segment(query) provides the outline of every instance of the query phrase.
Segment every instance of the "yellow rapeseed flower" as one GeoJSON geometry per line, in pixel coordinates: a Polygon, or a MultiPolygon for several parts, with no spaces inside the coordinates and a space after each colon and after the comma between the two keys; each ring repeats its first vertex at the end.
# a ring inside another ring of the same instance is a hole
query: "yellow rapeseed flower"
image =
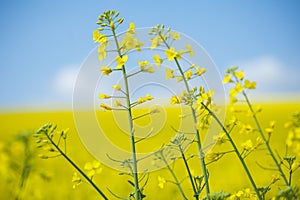
{"type": "Polygon", "coordinates": [[[87,172],[87,176],[91,178],[96,174],[100,174],[102,172],[101,163],[97,161],[92,161],[94,162],[89,162],[85,164],[84,168],[87,172]]]}
{"type": "Polygon", "coordinates": [[[107,94],[100,93],[99,96],[100,99],[108,99],[112,97],[109,95],[105,95],[107,94]]]}
{"type": "Polygon", "coordinates": [[[190,79],[191,78],[193,74],[192,69],[188,71],[184,73],[184,74],[186,78],[186,79],[190,79]]]}
{"type": "Polygon", "coordinates": [[[180,40],[180,34],[177,32],[172,32],[172,36],[173,40],[180,40]]]}
{"type": "Polygon", "coordinates": [[[166,55],[168,60],[170,61],[174,60],[174,59],[177,55],[179,53],[176,52],[174,47],[172,47],[166,50],[165,51],[165,55],[166,55]]]}
{"type": "Polygon", "coordinates": [[[177,96],[173,95],[170,100],[170,104],[173,105],[181,103],[180,102],[180,101],[177,96]]]}
{"type": "Polygon", "coordinates": [[[226,83],[232,82],[231,77],[231,75],[230,74],[226,74],[224,77],[223,81],[224,85],[226,83]]]}
{"type": "Polygon", "coordinates": [[[157,67],[159,68],[163,61],[160,57],[159,55],[154,55],[153,58],[157,67]]]}
{"type": "Polygon", "coordinates": [[[199,76],[203,75],[206,71],[206,68],[202,68],[196,67],[196,69],[195,74],[199,76]]]}
{"type": "Polygon", "coordinates": [[[253,144],[251,140],[250,139],[241,144],[241,146],[245,151],[249,151],[253,149],[253,144]]]}
{"type": "Polygon", "coordinates": [[[73,174],[72,181],[73,185],[73,189],[74,189],[82,183],[82,179],[80,178],[76,172],[73,174]]]}
{"type": "Polygon", "coordinates": [[[98,46],[98,60],[100,61],[106,58],[106,52],[105,48],[106,46],[101,44],[101,45],[98,46]]]}
{"type": "Polygon", "coordinates": [[[117,107],[123,106],[122,105],[122,104],[120,100],[115,100],[114,102],[114,106],[117,107]]]}
{"type": "Polygon", "coordinates": [[[106,110],[111,110],[113,109],[109,106],[105,104],[101,103],[100,106],[101,107],[105,109],[106,110]]]}
{"type": "Polygon", "coordinates": [[[186,48],[186,52],[190,54],[190,56],[191,58],[194,54],[194,52],[192,48],[191,49],[191,45],[187,45],[185,46],[186,48]]]}
{"type": "Polygon", "coordinates": [[[122,57],[118,56],[115,58],[115,60],[117,64],[116,69],[119,69],[123,67],[121,66],[124,66],[128,59],[128,56],[126,55],[122,57]]]}
{"type": "Polygon", "coordinates": [[[256,87],[256,82],[255,81],[251,82],[250,81],[246,79],[244,83],[244,87],[248,89],[255,89],[256,87]]]}
{"type": "Polygon", "coordinates": [[[138,65],[140,66],[142,71],[146,68],[145,67],[149,65],[149,61],[145,60],[143,61],[138,61],[138,65]]]}
{"type": "Polygon", "coordinates": [[[111,68],[110,68],[106,66],[102,66],[100,70],[102,73],[102,74],[107,75],[108,75],[112,72],[111,68]]]}
{"type": "Polygon", "coordinates": [[[238,78],[239,80],[243,80],[244,76],[244,72],[242,70],[238,72],[234,72],[234,76],[238,78]]]}
{"type": "Polygon", "coordinates": [[[135,24],[132,22],[130,22],[129,29],[128,27],[127,32],[132,33],[130,34],[135,34],[135,24]]]}
{"type": "Polygon", "coordinates": [[[166,80],[168,80],[172,78],[174,78],[174,70],[170,69],[171,68],[166,67],[166,80]]]}
{"type": "Polygon", "coordinates": [[[158,187],[162,189],[164,188],[164,184],[166,183],[166,180],[163,178],[159,176],[158,177],[158,187]]]}
{"type": "Polygon", "coordinates": [[[112,88],[118,91],[121,90],[121,87],[119,83],[117,84],[112,86],[112,88]]]}

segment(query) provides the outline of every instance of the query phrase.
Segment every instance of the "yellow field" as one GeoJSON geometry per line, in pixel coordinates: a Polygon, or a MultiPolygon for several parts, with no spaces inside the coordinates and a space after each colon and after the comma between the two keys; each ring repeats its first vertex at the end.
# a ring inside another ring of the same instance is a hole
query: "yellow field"
{"type": "MultiPolygon", "coordinates": [[[[17,141],[16,135],[23,131],[32,131],[36,130],[44,124],[50,122],[58,125],[58,129],[71,128],[67,140],[68,154],[79,166],[83,167],[85,163],[94,159],[86,150],[79,138],[76,131],[72,112],[37,112],[33,113],[0,113],[0,199],[14,199],[19,187],[20,170],[19,163],[22,167],[24,150],[20,142],[17,141]]],[[[72,188],[72,176],[75,171],[63,157],[43,160],[38,157],[39,152],[35,152],[28,181],[22,194],[23,199],[101,199],[97,193],[87,184],[81,184],[75,189],[72,188]]],[[[239,162],[234,154],[228,154],[217,162],[213,163],[208,166],[211,190],[216,191],[225,190],[223,191],[234,192],[246,188],[251,188],[250,184],[239,162]]],[[[287,135],[287,131],[284,127],[285,122],[289,120],[291,115],[296,111],[300,111],[300,104],[267,104],[262,106],[264,111],[258,115],[260,122],[264,128],[268,127],[269,122],[275,120],[276,124],[275,131],[272,136],[271,141],[272,146],[282,157],[285,153],[285,140],[287,135]]],[[[101,174],[95,176],[95,181],[99,186],[111,199],[116,199],[105,189],[108,188],[120,196],[127,197],[129,193],[133,191],[132,186],[126,181],[131,178],[127,176],[120,176],[119,172],[102,165],[103,170],[101,174]]],[[[158,181],[157,177],[160,176],[168,180],[173,180],[168,170],[164,169],[150,173],[150,178],[145,190],[146,199],[182,199],[176,186],[170,182],[166,182],[164,189],[158,188],[158,181]]],[[[273,171],[267,171],[259,167],[256,162],[267,167],[272,167],[272,162],[266,151],[261,149],[254,152],[247,157],[246,161],[251,171],[258,186],[265,186],[269,184],[273,176],[277,173],[273,171]]],[[[192,191],[188,179],[184,179],[186,175],[182,160],[178,160],[173,166],[175,171],[180,179],[183,180],[182,186],[185,190],[187,196],[192,199],[192,191]]],[[[238,145],[248,138],[255,140],[259,134],[253,133],[248,135],[239,133],[239,129],[231,134],[238,145]]],[[[201,170],[199,161],[196,157],[189,161],[195,175],[201,175],[201,170]]],[[[114,130],[115,136],[108,136],[120,146],[127,144],[121,141],[126,140],[126,136],[118,136],[114,130]]],[[[254,124],[251,117],[240,114],[237,116],[243,121],[250,124],[254,124]]],[[[300,170],[298,170],[292,180],[294,184],[300,186],[300,170]]],[[[277,191],[278,187],[282,186],[282,182],[278,181],[271,191],[272,194],[277,191]]],[[[32,150],[35,151],[36,145],[33,137],[30,144],[32,150]]],[[[160,140],[164,139],[169,140],[173,133],[167,133],[160,140]]],[[[106,116],[101,120],[106,120],[107,126],[114,126],[109,124],[111,119],[106,116]]],[[[150,150],[154,145],[149,141],[145,148],[150,150]]],[[[230,149],[229,144],[224,144],[221,149],[230,149]]],[[[107,115],[107,113],[100,113],[99,117],[107,115]]],[[[141,121],[138,123],[147,123],[141,121]]]]}

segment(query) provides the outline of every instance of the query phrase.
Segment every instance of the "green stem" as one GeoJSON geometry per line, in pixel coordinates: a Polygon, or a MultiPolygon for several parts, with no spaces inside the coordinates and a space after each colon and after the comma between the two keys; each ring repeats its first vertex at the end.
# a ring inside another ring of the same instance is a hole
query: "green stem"
{"type": "Polygon", "coordinates": [[[161,153],[160,151],[161,155],[163,161],[167,167],[171,174],[173,178],[174,179],[177,186],[184,200],[188,200],[187,199],[181,186],[179,181],[178,180],[177,176],[176,175],[173,170],[172,170],[170,166],[167,162],[164,156],[162,150],[161,153]]]}
{"type": "Polygon", "coordinates": [[[97,186],[81,169],[62,151],[59,146],[56,145],[54,141],[50,138],[48,134],[45,134],[51,143],[59,152],[77,171],[89,182],[92,186],[103,198],[103,199],[108,200],[108,196],[107,198],[106,196],[97,186]]]}
{"type": "Polygon", "coordinates": [[[215,113],[208,108],[204,103],[201,103],[201,104],[209,113],[216,121],[222,129],[223,131],[226,135],[234,150],[244,169],[256,193],[259,199],[262,200],[262,198],[257,187],[247,166],[238,149],[230,135],[222,123],[219,119],[215,114],[215,113]]]}
{"type": "MultiPolygon", "coordinates": [[[[263,133],[261,126],[255,113],[251,103],[244,89],[242,93],[252,114],[253,114],[253,118],[257,127],[258,132],[259,132],[261,137],[266,145],[267,149],[275,164],[278,170],[286,185],[286,186],[290,187],[291,186],[290,182],[286,177],[283,171],[274,154],[270,146],[270,144],[263,133]]],[[[293,190],[293,196],[296,198],[294,199],[298,199],[296,194],[295,194],[293,190]]]]}
{"type": "MultiPolygon", "coordinates": [[[[133,122],[131,106],[129,90],[128,78],[126,72],[125,66],[123,64],[122,69],[123,76],[125,87],[125,92],[127,104],[129,129],[130,133],[131,147],[132,155],[133,173],[135,192],[135,198],[136,200],[140,200],[143,199],[143,196],[140,190],[139,186],[137,164],[135,140],[133,126],[133,122]]],[[[113,34],[114,40],[116,44],[117,50],[119,56],[122,57],[122,56],[118,40],[114,28],[111,29],[113,34]]]]}
{"type": "MultiPolygon", "coordinates": [[[[208,179],[207,172],[207,168],[204,159],[204,153],[202,149],[202,147],[200,135],[199,131],[197,127],[197,120],[196,113],[193,107],[191,102],[190,107],[192,113],[194,125],[194,129],[196,138],[200,160],[201,165],[205,183],[206,193],[207,200],[210,200],[210,195],[209,197],[210,191],[208,179]]],[[[190,90],[190,89],[186,79],[184,75],[184,73],[177,59],[178,58],[174,58],[176,64],[178,69],[179,70],[184,82],[186,89],[189,94],[190,90]]],[[[159,35],[162,40],[168,49],[170,49],[170,47],[160,32],[158,32],[159,35]]]]}
{"type": "Polygon", "coordinates": [[[179,147],[178,145],[181,155],[181,156],[183,159],[185,166],[187,170],[190,181],[191,182],[194,193],[194,196],[196,200],[199,200],[199,195],[197,190],[195,186],[195,185],[190,169],[188,165],[187,160],[185,156],[184,152],[180,144],[179,147]]]}

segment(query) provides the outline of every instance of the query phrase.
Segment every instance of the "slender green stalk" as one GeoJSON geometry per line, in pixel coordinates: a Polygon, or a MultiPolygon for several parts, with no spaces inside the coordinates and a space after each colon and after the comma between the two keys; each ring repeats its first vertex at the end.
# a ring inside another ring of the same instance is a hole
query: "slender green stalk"
{"type": "Polygon", "coordinates": [[[92,186],[103,198],[103,199],[108,200],[108,198],[98,187],[82,170],[68,157],[52,139],[53,138],[50,138],[48,134],[45,134],[48,139],[51,143],[65,159],[80,173],[92,186]]]}
{"type": "Polygon", "coordinates": [[[160,152],[161,156],[161,157],[163,161],[167,167],[171,174],[173,178],[174,179],[177,186],[184,200],[188,200],[187,199],[182,188],[178,179],[176,175],[173,170],[172,170],[170,166],[166,160],[164,156],[162,151],[160,152]]]}
{"type": "MultiPolygon", "coordinates": [[[[255,112],[249,99],[244,89],[242,93],[252,114],[253,116],[253,118],[257,127],[257,129],[266,146],[270,156],[272,157],[273,161],[275,164],[278,170],[286,185],[286,186],[291,187],[291,181],[287,179],[287,178],[284,173],[280,165],[275,156],[274,152],[273,152],[269,142],[266,138],[264,134],[263,133],[262,129],[255,112]]],[[[298,199],[296,194],[295,194],[293,190],[292,189],[293,195],[296,198],[294,199],[298,199]]],[[[291,179],[291,176],[290,177],[291,179]]]]}
{"type": "MultiPolygon", "coordinates": [[[[206,193],[207,200],[210,200],[210,195],[209,197],[210,192],[209,183],[207,173],[207,168],[204,159],[204,153],[202,149],[202,145],[199,131],[197,127],[197,120],[196,113],[191,102],[190,106],[189,104],[191,110],[194,124],[194,128],[196,139],[196,143],[197,143],[200,160],[201,165],[205,183],[206,193]]],[[[178,58],[174,58],[176,64],[178,69],[179,70],[184,82],[187,92],[190,92],[190,89],[186,79],[184,75],[184,73],[177,59],[178,58]]],[[[158,33],[160,37],[168,49],[170,49],[170,47],[160,32],[158,30],[158,33]]]]}
{"type": "MultiPolygon", "coordinates": [[[[132,156],[133,173],[135,192],[135,198],[136,200],[140,200],[143,199],[143,196],[141,192],[139,187],[138,174],[137,166],[136,149],[136,145],[133,127],[133,120],[131,106],[130,96],[129,89],[128,78],[126,72],[125,66],[123,64],[122,69],[123,76],[125,87],[125,92],[127,104],[128,116],[129,129],[130,133],[131,146],[132,156]]],[[[117,37],[114,28],[111,28],[112,32],[117,49],[118,54],[121,58],[122,56],[121,51],[117,37]]]]}
{"type": "Polygon", "coordinates": [[[193,178],[193,177],[190,170],[188,163],[183,150],[181,145],[178,145],[181,155],[181,156],[183,160],[188,173],[189,178],[194,192],[194,196],[196,200],[199,200],[199,193],[196,188],[193,178]]]}
{"type": "Polygon", "coordinates": [[[224,126],[217,116],[216,116],[214,112],[209,109],[204,103],[200,104],[205,108],[216,121],[222,129],[223,131],[226,135],[233,148],[245,171],[259,199],[262,200],[262,198],[257,187],[255,182],[245,162],[236,145],[231,137],[229,133],[224,126]]]}

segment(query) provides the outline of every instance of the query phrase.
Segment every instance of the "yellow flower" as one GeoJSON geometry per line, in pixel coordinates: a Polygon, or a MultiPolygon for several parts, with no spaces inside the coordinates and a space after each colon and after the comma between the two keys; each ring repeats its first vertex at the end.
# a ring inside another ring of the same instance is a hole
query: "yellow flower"
{"type": "Polygon", "coordinates": [[[114,102],[114,106],[117,107],[123,106],[122,105],[122,104],[120,100],[115,100],[114,102]]]}
{"type": "Polygon", "coordinates": [[[112,88],[118,91],[121,90],[121,87],[119,83],[117,84],[112,86],[112,88]]]}
{"type": "Polygon", "coordinates": [[[168,60],[170,61],[174,60],[174,57],[175,59],[178,53],[176,52],[174,47],[172,47],[166,50],[165,51],[165,55],[166,55],[168,60]]]}
{"type": "Polygon", "coordinates": [[[244,76],[244,72],[242,70],[238,72],[234,72],[234,76],[238,78],[239,80],[243,80],[244,76]]]}
{"type": "Polygon", "coordinates": [[[111,110],[113,109],[109,106],[105,104],[101,103],[100,106],[101,107],[105,109],[106,110],[111,110]]]}
{"type": "Polygon", "coordinates": [[[174,70],[170,69],[171,68],[166,67],[166,80],[168,80],[172,78],[174,78],[174,70]]]}
{"type": "Polygon", "coordinates": [[[224,85],[226,83],[233,82],[231,79],[231,75],[230,74],[226,74],[224,77],[223,81],[224,85]]]}
{"type": "Polygon", "coordinates": [[[112,72],[111,68],[110,68],[106,66],[102,66],[100,70],[104,75],[108,75],[112,72]]]}
{"type": "Polygon", "coordinates": [[[218,136],[214,136],[213,138],[216,142],[216,145],[220,145],[226,143],[227,141],[227,137],[225,133],[224,132],[222,133],[218,136]]]}
{"type": "Polygon", "coordinates": [[[128,56],[126,55],[122,57],[118,56],[115,58],[115,60],[117,64],[116,69],[119,69],[123,67],[121,66],[124,66],[128,59],[128,56]]]}
{"type": "Polygon", "coordinates": [[[153,67],[151,66],[153,65],[150,66],[146,69],[143,71],[150,73],[154,73],[155,71],[153,67]]]}
{"type": "Polygon", "coordinates": [[[230,104],[233,104],[237,102],[238,100],[236,97],[232,96],[228,97],[230,98],[230,104]]]}
{"type": "Polygon", "coordinates": [[[127,32],[132,33],[130,34],[135,34],[135,24],[132,22],[130,22],[129,29],[128,27],[127,32]]]}
{"type": "Polygon", "coordinates": [[[145,97],[139,97],[138,101],[136,102],[139,104],[143,103],[147,101],[153,100],[154,98],[154,97],[148,94],[147,93],[145,97]]]}
{"type": "Polygon", "coordinates": [[[159,68],[163,61],[160,57],[159,55],[154,55],[153,58],[157,67],[159,68]]]}
{"type": "Polygon", "coordinates": [[[251,125],[247,124],[248,125],[243,125],[242,130],[241,128],[240,133],[247,133],[248,134],[253,132],[253,127],[251,125]]]}
{"type": "Polygon", "coordinates": [[[154,99],[154,97],[148,94],[146,94],[145,99],[149,101],[154,99]]]}
{"type": "Polygon", "coordinates": [[[94,162],[89,162],[85,164],[84,168],[87,172],[87,176],[91,178],[94,178],[92,177],[96,174],[100,174],[102,172],[101,163],[97,161],[92,161],[94,162]]]}
{"type": "Polygon", "coordinates": [[[250,82],[250,81],[246,79],[244,83],[244,87],[248,89],[255,89],[256,87],[256,82],[254,81],[255,82],[250,82]]]}
{"type": "Polygon", "coordinates": [[[148,67],[149,62],[146,60],[142,61],[139,61],[138,64],[141,68],[142,71],[147,65],[148,67]]]}
{"type": "Polygon", "coordinates": [[[172,36],[173,40],[180,40],[180,34],[177,32],[172,32],[172,36]]]}
{"type": "Polygon", "coordinates": [[[251,140],[247,140],[247,141],[241,144],[241,146],[244,150],[249,151],[253,149],[253,144],[251,140]]]}
{"type": "Polygon", "coordinates": [[[183,80],[182,76],[178,76],[177,78],[176,76],[176,81],[179,82],[183,80]]]}
{"type": "Polygon", "coordinates": [[[160,37],[159,36],[155,36],[157,37],[151,38],[151,45],[150,49],[152,50],[158,46],[159,46],[161,42],[162,42],[160,37]]]}
{"type": "Polygon", "coordinates": [[[166,183],[166,180],[163,178],[159,176],[158,177],[158,187],[162,189],[164,188],[164,184],[166,183]]]}
{"type": "Polygon", "coordinates": [[[94,30],[93,33],[93,39],[95,42],[102,43],[107,43],[107,39],[106,35],[102,34],[100,34],[98,30],[94,30]]]}
{"type": "Polygon", "coordinates": [[[180,102],[180,101],[177,96],[173,95],[170,100],[170,104],[173,105],[181,103],[180,102]]]}
{"type": "Polygon", "coordinates": [[[203,75],[206,71],[206,68],[202,68],[196,67],[196,69],[195,74],[199,76],[203,75]]]}
{"type": "Polygon", "coordinates": [[[72,181],[73,185],[73,189],[74,189],[82,183],[82,179],[80,178],[76,172],[73,174],[72,181]]]}
{"type": "Polygon", "coordinates": [[[230,89],[230,96],[233,96],[234,97],[239,93],[243,91],[243,88],[240,82],[238,82],[234,88],[230,89]]]}
{"type": "Polygon", "coordinates": [[[190,70],[184,73],[186,78],[186,79],[190,79],[191,78],[193,74],[192,70],[190,70]]]}
{"type": "Polygon", "coordinates": [[[105,45],[102,45],[102,44],[98,46],[98,60],[100,61],[106,58],[106,54],[105,45]]]}
{"type": "Polygon", "coordinates": [[[105,95],[107,94],[100,93],[99,95],[99,99],[108,99],[112,97],[109,95],[105,95]]]}
{"type": "Polygon", "coordinates": [[[220,154],[218,153],[212,152],[214,151],[211,151],[205,155],[205,159],[209,162],[217,161],[220,157],[220,154]]]}
{"type": "Polygon", "coordinates": [[[190,56],[191,58],[194,54],[194,52],[190,45],[189,45],[184,46],[186,47],[186,52],[190,54],[190,56]]]}

